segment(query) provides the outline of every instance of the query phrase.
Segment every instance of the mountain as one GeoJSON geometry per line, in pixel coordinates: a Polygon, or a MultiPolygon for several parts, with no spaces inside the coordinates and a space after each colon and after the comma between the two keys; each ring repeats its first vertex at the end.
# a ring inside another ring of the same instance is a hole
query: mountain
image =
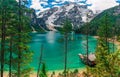
{"type": "MultiPolygon", "coordinates": [[[[90,30],[89,34],[93,35],[97,35],[97,31],[99,28],[99,23],[100,23],[102,18],[107,14],[109,19],[109,21],[114,29],[115,28],[117,29],[115,30],[119,33],[116,34],[120,33],[119,30],[120,32],[120,24],[119,26],[120,22],[120,6],[115,6],[115,7],[108,9],[102,12],[98,15],[91,21],[89,26],[90,30]]],[[[85,27],[84,25],[81,29],[81,33],[84,33],[85,27]]]]}
{"type": "Polygon", "coordinates": [[[86,15],[89,11],[89,19],[91,20],[94,16],[94,14],[92,10],[88,9],[86,5],[80,5],[76,3],[69,2],[68,4],[58,7],[54,7],[50,9],[43,12],[39,13],[37,17],[38,17],[39,22],[38,22],[40,26],[48,28],[50,30],[55,30],[54,27],[61,27],[63,25],[64,21],[66,18],[70,20],[73,25],[73,26],[75,29],[81,27],[86,21],[86,15]]]}
{"type": "Polygon", "coordinates": [[[34,9],[26,8],[30,11],[29,12],[25,12],[25,16],[27,16],[30,20],[30,28],[32,32],[37,32],[35,31],[40,32],[44,32],[45,31],[43,27],[40,26],[39,21],[42,21],[38,19],[36,13],[34,9]]]}

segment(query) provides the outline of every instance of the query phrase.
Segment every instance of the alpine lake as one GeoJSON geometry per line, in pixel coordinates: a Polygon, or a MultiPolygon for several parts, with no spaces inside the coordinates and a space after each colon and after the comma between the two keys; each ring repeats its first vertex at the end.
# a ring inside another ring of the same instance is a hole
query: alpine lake
{"type": "MultiPolygon", "coordinates": [[[[64,36],[58,32],[55,32],[52,31],[48,32],[44,34],[36,33],[32,33],[30,34],[32,38],[31,42],[29,43],[30,49],[34,52],[33,59],[31,64],[32,68],[33,66],[36,72],[37,71],[40,58],[41,52],[41,46],[43,47],[42,54],[42,62],[45,63],[47,71],[48,70],[63,70],[64,68],[64,58],[65,54],[64,47],[64,36]]],[[[85,66],[82,62],[79,56],[77,55],[81,53],[82,54],[86,54],[86,35],[79,34],[75,34],[73,33],[69,35],[68,42],[68,47],[67,51],[68,49],[67,58],[67,69],[74,69],[81,68],[85,68],[85,66]]],[[[88,43],[88,47],[89,53],[94,53],[97,45],[97,39],[92,36],[89,36],[88,39],[89,40],[88,43]]],[[[110,46],[112,47],[112,42],[110,46]]]]}

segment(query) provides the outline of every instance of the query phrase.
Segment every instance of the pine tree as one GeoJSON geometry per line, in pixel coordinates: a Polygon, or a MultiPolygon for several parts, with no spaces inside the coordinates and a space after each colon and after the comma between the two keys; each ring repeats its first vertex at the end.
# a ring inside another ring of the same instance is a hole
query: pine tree
{"type": "Polygon", "coordinates": [[[5,55],[5,44],[6,30],[6,10],[7,6],[5,5],[6,1],[2,0],[0,1],[1,3],[1,7],[0,5],[1,9],[0,8],[1,12],[1,52],[0,50],[1,56],[1,60],[0,58],[1,62],[1,77],[3,77],[4,68],[5,58],[4,59],[5,55]]]}
{"type": "Polygon", "coordinates": [[[66,19],[63,25],[63,27],[60,31],[64,36],[64,49],[65,55],[64,53],[65,57],[63,58],[65,58],[64,62],[65,60],[64,64],[65,62],[64,67],[64,76],[66,77],[67,75],[66,76],[67,70],[67,59],[68,45],[68,38],[69,34],[72,30],[72,25],[68,19],[66,19]]]}
{"type": "MultiPolygon", "coordinates": [[[[15,25],[14,23],[17,21],[15,21],[17,16],[16,17],[16,12],[14,11],[18,8],[13,6],[16,6],[18,4],[13,0],[9,0],[11,1],[8,0],[8,3],[7,5],[10,7],[7,9],[7,12],[10,14],[7,14],[8,20],[7,19],[8,25],[7,23],[8,27],[7,25],[7,32],[6,30],[7,34],[8,38],[9,36],[8,40],[9,44],[8,45],[9,49],[8,47],[9,56],[9,60],[7,60],[8,62],[7,63],[9,66],[9,77],[12,77],[12,71],[13,63],[12,65],[13,58],[13,54],[14,52],[13,51],[14,47],[13,49],[14,43],[14,38],[16,34],[15,25]]],[[[6,55],[8,55],[7,53],[6,55]]]]}
{"type": "Polygon", "coordinates": [[[16,52],[16,56],[18,56],[14,59],[18,61],[17,62],[15,61],[16,62],[15,65],[16,67],[17,65],[17,69],[15,67],[15,70],[18,70],[14,73],[19,77],[24,76],[25,76],[29,75],[31,70],[33,69],[29,68],[31,67],[26,65],[30,65],[27,63],[30,63],[32,59],[32,53],[30,49],[29,51],[29,48],[26,44],[28,43],[30,38],[28,34],[29,30],[28,26],[30,25],[30,19],[28,19],[25,15],[26,12],[27,14],[27,10],[28,11],[26,7],[23,6],[25,5],[21,5],[26,3],[26,0],[25,2],[20,0],[19,0],[18,5],[18,21],[16,22],[18,22],[16,27],[17,31],[16,36],[17,36],[15,46],[17,51],[16,52]],[[27,58],[27,62],[26,60],[27,58]]]}
{"type": "Polygon", "coordinates": [[[46,68],[46,67],[45,63],[42,63],[42,67],[40,72],[39,77],[47,77],[46,68]]]}
{"type": "Polygon", "coordinates": [[[99,27],[100,25],[98,33],[99,37],[98,43],[96,51],[96,63],[97,65],[93,68],[89,68],[88,70],[90,75],[92,75],[94,77],[119,77],[120,75],[120,71],[119,73],[120,65],[119,67],[120,62],[120,58],[119,57],[120,53],[119,50],[114,52],[111,51],[109,45],[108,38],[114,37],[113,36],[111,32],[112,26],[111,28],[111,23],[109,21],[109,16],[107,13],[102,20],[100,22],[99,27]]]}
{"type": "MultiPolygon", "coordinates": [[[[29,66],[29,64],[31,62],[32,59],[33,52],[29,49],[29,46],[27,45],[30,40],[30,38],[28,34],[30,32],[30,26],[29,25],[30,25],[30,18],[26,15],[26,13],[29,14],[31,10],[25,7],[24,5],[21,5],[22,9],[21,10],[23,11],[21,12],[21,19],[22,19],[22,21],[19,21],[19,14],[18,15],[19,7],[18,7],[18,3],[16,2],[16,0],[5,0],[5,1],[0,0],[0,10],[1,12],[0,12],[0,28],[2,29],[0,30],[0,35],[2,35],[2,37],[4,36],[4,38],[0,39],[1,43],[0,44],[1,44],[1,46],[0,48],[2,51],[0,51],[0,55],[1,57],[0,57],[1,59],[0,59],[1,67],[3,68],[1,69],[1,77],[3,77],[4,65],[6,64],[6,65],[8,65],[9,67],[5,67],[5,68],[9,68],[9,77],[13,77],[13,75],[18,76],[19,75],[19,77],[21,77],[21,76],[28,76],[30,74],[30,72],[33,69],[29,66]],[[21,29],[22,31],[21,32],[18,30],[18,27],[20,29],[18,25],[19,25],[19,23],[22,23],[21,25],[22,25],[22,28],[21,29]],[[18,75],[18,64],[20,64],[20,70],[18,75]],[[21,47],[20,49],[21,49],[21,55],[20,56],[18,52],[19,52],[19,49],[18,48],[21,47]],[[6,8],[4,7],[4,10],[1,10],[1,9],[3,9],[3,5],[6,6],[6,8]],[[3,11],[4,11],[5,14],[4,15],[2,15],[3,14],[3,11]],[[5,21],[6,23],[3,24],[3,21],[5,21]],[[4,53],[4,55],[3,55],[3,49],[5,53],[4,53]],[[21,57],[21,59],[18,58],[18,56],[21,57]],[[7,12],[4,11],[4,10],[7,10],[7,12]],[[1,21],[1,19],[3,19],[3,21],[1,21]],[[21,37],[19,38],[19,34],[21,37]],[[20,40],[21,42],[18,41],[20,40]],[[5,26],[3,26],[5,24],[5,26]],[[3,39],[5,39],[4,41],[3,39]],[[5,37],[5,36],[7,36],[5,37]],[[10,56],[8,57],[8,56],[10,56]],[[3,61],[5,61],[3,62],[3,61]],[[4,4],[5,4],[5,5],[4,4]],[[2,25],[3,24],[3,25],[2,25]],[[2,53],[2,54],[1,54],[2,53]],[[5,55],[5,56],[4,56],[5,55]],[[3,57],[4,56],[4,57],[3,57]],[[27,60],[26,60],[27,59],[27,60]]],[[[22,2],[22,4],[26,4],[22,2]]],[[[1,38],[1,37],[0,37],[1,38]]]]}

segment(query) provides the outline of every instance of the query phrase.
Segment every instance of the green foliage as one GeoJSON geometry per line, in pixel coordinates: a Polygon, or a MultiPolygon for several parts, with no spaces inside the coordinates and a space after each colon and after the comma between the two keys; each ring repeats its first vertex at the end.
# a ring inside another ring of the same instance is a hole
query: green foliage
{"type": "Polygon", "coordinates": [[[115,25],[113,27],[115,28],[115,32],[117,36],[118,41],[120,38],[119,39],[120,33],[120,21],[119,17],[116,21],[115,25]]]}
{"type": "Polygon", "coordinates": [[[64,34],[70,33],[72,30],[72,26],[71,22],[67,19],[66,19],[63,25],[63,27],[59,29],[60,32],[64,34]]]}
{"type": "Polygon", "coordinates": [[[79,72],[78,69],[76,69],[72,72],[74,73],[78,73],[79,72]]]}
{"type": "MultiPolygon", "coordinates": [[[[12,70],[12,75],[13,73],[16,77],[18,74],[18,63],[20,63],[20,70],[21,76],[26,77],[28,77],[33,68],[31,68],[29,64],[31,63],[33,54],[33,51],[30,50],[28,45],[27,45],[30,40],[30,36],[28,35],[30,32],[30,20],[29,16],[28,16],[24,13],[30,14],[31,10],[25,7],[24,5],[21,5],[21,8],[18,7],[18,2],[17,4],[16,0],[0,0],[0,29],[1,29],[2,27],[1,22],[2,24],[2,16],[3,16],[5,21],[6,21],[4,26],[5,26],[6,30],[5,28],[5,36],[6,34],[5,40],[6,38],[5,43],[5,48],[6,46],[5,53],[5,64],[3,64],[8,66],[11,64],[9,63],[10,57],[9,59],[10,51],[10,41],[12,41],[12,46],[11,45],[12,51],[12,60],[11,58],[12,62],[11,68],[12,70]],[[21,10],[21,16],[20,16],[22,20],[20,22],[19,20],[19,16],[18,11],[21,10]],[[21,56],[20,54],[21,59],[18,58],[19,54],[19,51],[21,51],[21,56]],[[21,27],[21,32],[19,32],[19,23],[21,27]],[[1,13],[2,11],[3,13],[3,8],[5,14],[1,13]],[[12,40],[11,39],[12,36],[12,40]],[[22,37],[19,37],[20,36],[22,37]]],[[[1,32],[2,34],[1,30],[0,31],[0,39],[1,37],[1,32]]],[[[22,2],[22,4],[25,4],[27,2],[22,2]]],[[[1,39],[0,40],[1,42],[1,39]]]]}
{"type": "Polygon", "coordinates": [[[100,20],[98,30],[97,35],[101,37],[105,37],[109,38],[113,36],[111,32],[112,30],[113,32],[112,26],[107,13],[105,14],[107,15],[102,16],[104,17],[100,19],[102,20],[100,20]]]}
{"type": "Polygon", "coordinates": [[[45,63],[43,63],[42,66],[39,76],[42,77],[47,77],[47,75],[45,63]]]}
{"type": "Polygon", "coordinates": [[[40,76],[38,77],[46,77],[48,76],[44,75],[41,71],[40,74],[40,76]]]}
{"type": "Polygon", "coordinates": [[[64,56],[65,60],[64,61],[64,76],[67,77],[67,50],[68,44],[67,46],[68,42],[68,35],[72,30],[72,25],[69,20],[66,19],[63,25],[63,28],[60,29],[60,31],[63,35],[64,33],[64,43],[65,41],[64,46],[65,49],[63,50],[65,51],[64,56]]]}
{"type": "Polygon", "coordinates": [[[119,73],[120,65],[119,67],[120,63],[120,50],[114,52],[110,52],[109,44],[108,42],[108,38],[110,38],[114,36],[111,32],[112,28],[110,23],[110,19],[109,21],[107,15],[105,15],[101,20],[101,21],[99,25],[100,26],[98,32],[99,37],[98,42],[97,48],[95,53],[96,55],[96,59],[95,63],[96,61],[96,66],[93,68],[88,67],[90,68],[88,68],[89,74],[93,76],[94,77],[119,77],[120,75],[120,71],[119,73]]]}
{"type": "Polygon", "coordinates": [[[120,50],[118,50],[112,53],[108,53],[108,49],[107,51],[106,48],[102,46],[99,45],[99,46],[96,51],[96,61],[97,65],[93,68],[89,68],[89,70],[88,70],[90,74],[94,77],[119,77],[120,75],[120,70],[119,72],[120,66],[119,67],[120,63],[120,50]]]}

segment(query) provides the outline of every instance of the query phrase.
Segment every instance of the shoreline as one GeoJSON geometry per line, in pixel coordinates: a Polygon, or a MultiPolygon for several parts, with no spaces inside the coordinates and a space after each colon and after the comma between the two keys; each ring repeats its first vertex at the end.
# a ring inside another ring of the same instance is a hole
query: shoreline
{"type": "MultiPolygon", "coordinates": [[[[63,70],[51,70],[47,71],[47,76],[50,77],[51,77],[51,75],[54,71],[55,73],[54,77],[58,77],[58,75],[63,73],[63,70]]],[[[76,69],[78,69],[78,74],[79,76],[77,77],[82,77],[83,72],[86,71],[86,68],[72,68],[74,69],[69,69],[69,72],[72,72],[76,69]]],[[[37,77],[37,71],[32,71],[30,75],[30,77],[37,77]]],[[[9,74],[8,71],[5,71],[4,73],[4,77],[8,77],[9,74]]]]}
{"type": "MultiPolygon", "coordinates": [[[[109,38],[108,41],[108,42],[113,43],[114,43],[117,47],[117,49],[120,49],[120,42],[115,39],[114,42],[112,41],[114,40],[109,38]]],[[[93,36],[94,38],[99,39],[99,36],[93,36]]]]}

